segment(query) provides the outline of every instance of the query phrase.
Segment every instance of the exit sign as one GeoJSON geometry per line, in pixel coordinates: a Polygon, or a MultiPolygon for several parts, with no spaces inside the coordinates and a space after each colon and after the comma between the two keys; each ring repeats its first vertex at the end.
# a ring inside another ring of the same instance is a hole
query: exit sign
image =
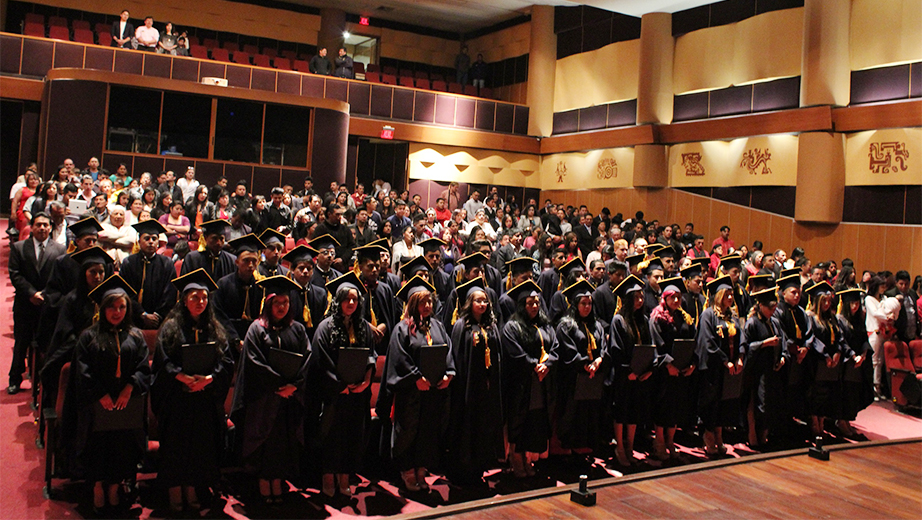
{"type": "Polygon", "coordinates": [[[389,140],[394,138],[394,127],[388,126],[384,126],[381,131],[380,136],[381,139],[389,139],[389,140]]]}
{"type": "Polygon", "coordinates": [[[359,22],[360,25],[367,26],[369,25],[369,18],[367,17],[360,17],[359,22]]]}

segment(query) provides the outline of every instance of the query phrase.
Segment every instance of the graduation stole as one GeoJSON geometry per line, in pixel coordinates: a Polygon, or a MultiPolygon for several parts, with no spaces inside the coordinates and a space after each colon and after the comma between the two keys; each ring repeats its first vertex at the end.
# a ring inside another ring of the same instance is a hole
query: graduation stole
{"type": "Polygon", "coordinates": [[[594,355],[594,351],[598,349],[596,340],[594,336],[585,323],[583,323],[583,327],[587,336],[588,341],[587,348],[587,353],[591,360],[595,359],[594,355]]]}
{"type": "MultiPolygon", "coordinates": [[[[304,322],[305,327],[311,328],[313,327],[311,314],[309,306],[308,296],[310,292],[310,282],[303,292],[303,306],[302,315],[304,322]]],[[[350,336],[350,343],[352,338],[350,336]]],[[[350,335],[351,333],[351,327],[350,329],[350,335]]]]}
{"type": "Polygon", "coordinates": [[[373,306],[373,289],[368,287],[368,284],[363,281],[365,284],[366,289],[368,293],[368,306],[370,314],[369,322],[373,327],[377,327],[378,323],[373,306]]]}
{"type": "Polygon", "coordinates": [[[485,368],[489,369],[492,365],[491,358],[491,351],[490,347],[488,343],[488,337],[487,332],[483,330],[483,328],[478,326],[479,332],[476,330],[472,330],[472,335],[473,345],[477,346],[482,336],[482,339],[485,351],[485,368]]]}
{"type": "Polygon", "coordinates": [[[144,286],[146,278],[146,274],[150,261],[144,254],[141,254],[143,264],[142,269],[142,278],[139,289],[137,297],[138,297],[138,303],[141,304],[143,303],[144,286]]]}
{"type": "Polygon", "coordinates": [[[543,336],[540,329],[537,325],[533,325],[535,328],[539,338],[541,346],[541,352],[539,360],[539,363],[545,363],[549,356],[545,348],[544,343],[543,336]]]}
{"type": "MultiPolygon", "coordinates": [[[[263,275],[259,272],[257,267],[254,271],[253,275],[254,279],[254,283],[262,280],[268,277],[263,275]]],[[[245,315],[248,311],[249,301],[249,290],[251,286],[247,286],[247,291],[245,307],[244,311],[245,315]]],[[[262,314],[265,301],[265,290],[263,290],[263,296],[260,301],[260,305],[259,314],[262,314]]],[[[245,317],[242,319],[253,319],[245,317]]]]}
{"type": "Polygon", "coordinates": [[[121,376],[121,364],[120,341],[120,329],[115,329],[114,332],[116,342],[117,350],[117,364],[115,377],[120,380],[121,376]]]}
{"type": "Polygon", "coordinates": [[[721,319],[726,325],[727,332],[726,337],[722,328],[718,326],[717,329],[717,334],[722,338],[728,337],[732,338],[737,334],[737,330],[735,325],[732,320],[728,320],[721,317],[721,319]]]}

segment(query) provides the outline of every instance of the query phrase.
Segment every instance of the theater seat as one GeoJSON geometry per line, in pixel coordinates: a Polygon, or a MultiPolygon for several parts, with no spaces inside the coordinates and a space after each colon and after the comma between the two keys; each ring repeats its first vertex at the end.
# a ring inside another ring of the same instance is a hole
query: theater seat
{"type": "Polygon", "coordinates": [[[111,34],[111,25],[109,24],[104,23],[100,22],[101,23],[96,23],[93,28],[94,32],[98,33],[103,32],[111,34]]]}
{"type": "Polygon", "coordinates": [[[208,38],[204,38],[202,42],[203,46],[210,50],[211,49],[218,48],[219,46],[217,40],[208,38]]]}
{"type": "Polygon", "coordinates": [[[431,87],[430,81],[427,79],[417,79],[415,83],[416,83],[416,88],[429,90],[431,87]]]}
{"type": "Polygon", "coordinates": [[[448,92],[459,94],[463,94],[463,86],[458,83],[452,82],[448,84],[448,92]]]}
{"type": "Polygon", "coordinates": [[[371,63],[366,66],[366,72],[373,72],[380,73],[380,69],[379,65],[371,63]]]}
{"type": "Polygon", "coordinates": [[[383,70],[383,74],[387,74],[392,75],[396,77],[398,74],[398,70],[396,67],[390,66],[386,66],[381,70],[383,70]]]}
{"type": "Polygon", "coordinates": [[[49,38],[70,41],[70,34],[68,28],[65,26],[57,25],[53,25],[49,27],[49,38]]]}
{"type": "Polygon", "coordinates": [[[242,50],[247,53],[252,55],[256,55],[259,54],[259,50],[257,46],[255,45],[243,45],[242,50]]]}
{"type": "Polygon", "coordinates": [[[24,23],[36,23],[44,26],[45,22],[45,18],[44,15],[37,13],[26,13],[24,17],[24,23]]]}
{"type": "Polygon", "coordinates": [[[221,47],[232,53],[239,52],[240,50],[239,44],[235,42],[224,42],[221,47]]]}
{"type": "Polygon", "coordinates": [[[36,37],[45,37],[45,28],[43,24],[39,24],[34,22],[26,22],[24,26],[23,33],[24,35],[36,37]]]}
{"type": "Polygon", "coordinates": [[[108,31],[96,31],[96,40],[98,45],[107,46],[111,46],[112,40],[111,33],[108,31]]]}
{"type": "Polygon", "coordinates": [[[273,61],[275,68],[281,70],[292,70],[291,63],[289,59],[281,57],[274,57],[273,61]]]}
{"type": "Polygon", "coordinates": [[[492,99],[493,98],[493,94],[491,89],[486,87],[480,89],[480,94],[479,92],[480,97],[488,99],[492,99]]]}
{"type": "Polygon", "coordinates": [[[478,94],[477,88],[473,85],[465,85],[463,91],[464,94],[470,96],[477,96],[478,94]]]}
{"type": "Polygon", "coordinates": [[[85,20],[73,20],[71,23],[71,28],[75,31],[78,29],[90,31],[91,27],[89,22],[85,20]]]}
{"type": "Polygon", "coordinates": [[[253,65],[261,67],[271,68],[270,59],[267,55],[257,54],[253,58],[253,65]]]}
{"type": "Polygon", "coordinates": [[[303,60],[294,60],[293,64],[294,70],[304,73],[309,73],[309,63],[303,60]]]}
{"type": "Polygon", "coordinates": [[[443,81],[444,83],[445,79],[442,74],[433,73],[431,74],[430,75],[430,81],[434,82],[437,81],[443,81]]]}
{"type": "Polygon", "coordinates": [[[429,78],[428,73],[424,71],[416,71],[414,75],[415,80],[416,79],[424,79],[428,80],[429,78]]]}
{"type": "Polygon", "coordinates": [[[86,44],[95,44],[93,33],[87,29],[74,29],[73,41],[86,44]]]}
{"type": "Polygon", "coordinates": [[[397,77],[394,75],[385,73],[381,77],[381,82],[385,84],[392,85],[396,85],[398,84],[397,77]]]}
{"type": "Polygon", "coordinates": [[[275,48],[265,47],[264,46],[261,53],[268,56],[273,58],[278,56],[277,50],[275,48]]]}
{"type": "Polygon", "coordinates": [[[415,86],[414,84],[414,80],[412,77],[408,76],[401,76],[399,79],[399,85],[401,86],[413,88],[415,86]]]}
{"type": "Polygon", "coordinates": [[[447,86],[445,82],[440,80],[434,80],[436,81],[432,81],[432,87],[431,85],[432,90],[444,92],[448,91],[447,90],[447,86]]]}
{"type": "Polygon", "coordinates": [[[215,48],[211,50],[211,56],[213,60],[227,62],[231,62],[229,54],[227,50],[222,48],[215,48]]]}
{"type": "Polygon", "coordinates": [[[68,25],[67,19],[63,17],[57,16],[51,16],[48,23],[49,27],[57,26],[66,28],[68,25]]]}
{"type": "Polygon", "coordinates": [[[201,45],[199,38],[195,36],[191,35],[187,36],[187,40],[190,46],[195,45],[201,45]]]}
{"type": "Polygon", "coordinates": [[[282,56],[287,58],[293,61],[298,60],[297,52],[295,50],[287,49],[286,50],[282,50],[279,54],[282,56]]]}
{"type": "Polygon", "coordinates": [[[203,46],[197,45],[190,45],[190,55],[195,58],[208,60],[208,55],[207,48],[203,46]]]}
{"type": "Polygon", "coordinates": [[[248,53],[240,51],[234,51],[233,54],[233,62],[240,64],[249,65],[251,64],[250,60],[250,56],[248,53]]]}
{"type": "Polygon", "coordinates": [[[379,73],[377,72],[367,71],[365,74],[366,81],[374,83],[379,83],[381,82],[381,78],[379,73]]]}

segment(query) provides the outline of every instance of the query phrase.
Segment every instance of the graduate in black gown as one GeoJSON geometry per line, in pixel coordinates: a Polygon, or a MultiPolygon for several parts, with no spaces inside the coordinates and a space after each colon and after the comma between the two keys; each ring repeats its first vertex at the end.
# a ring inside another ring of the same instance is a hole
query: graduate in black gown
{"type": "Polygon", "coordinates": [[[441,304],[445,303],[451,291],[451,277],[441,268],[442,260],[442,248],[448,245],[446,242],[438,238],[430,238],[417,244],[423,249],[423,255],[428,263],[430,283],[436,288],[436,295],[441,304]]]}
{"type": "Polygon", "coordinates": [[[280,264],[284,253],[286,237],[287,236],[274,229],[268,228],[260,234],[259,238],[265,246],[263,253],[264,260],[259,265],[257,270],[263,278],[278,275],[288,276],[288,269],[280,264]]]}
{"type": "Polygon", "coordinates": [[[810,416],[811,431],[814,437],[824,435],[824,419],[842,420],[843,414],[842,410],[843,398],[842,385],[844,360],[853,358],[855,354],[846,341],[835,314],[835,291],[828,282],[822,281],[811,286],[806,291],[809,298],[807,314],[811,321],[814,333],[808,345],[816,359],[816,368],[815,377],[808,393],[808,412],[810,416]]]}
{"type": "Polygon", "coordinates": [[[746,410],[750,448],[757,448],[767,443],[769,433],[783,425],[784,411],[783,401],[784,381],[781,371],[791,355],[783,348],[785,340],[784,333],[780,323],[773,314],[777,304],[777,291],[773,286],[751,294],[755,302],[744,325],[740,342],[740,348],[745,361],[742,403],[746,410]]]}
{"type": "MultiPolygon", "coordinates": [[[[497,318],[500,324],[507,322],[515,312],[515,301],[509,296],[508,291],[513,287],[517,286],[526,281],[532,279],[534,267],[538,261],[530,257],[520,257],[506,262],[507,277],[504,286],[504,291],[497,304],[498,314],[497,318]]],[[[547,310],[542,301],[542,310],[547,315],[547,310]]]]}
{"type": "Polygon", "coordinates": [[[231,225],[227,220],[217,219],[202,224],[202,232],[205,242],[205,247],[204,251],[198,251],[194,244],[190,246],[191,250],[183,260],[180,275],[184,275],[203,267],[211,278],[216,281],[235,271],[235,261],[236,257],[224,250],[225,238],[224,230],[231,225]]]}
{"type": "Polygon", "coordinates": [[[602,402],[606,375],[611,366],[608,344],[602,324],[593,312],[592,294],[595,290],[587,280],[583,279],[565,289],[564,294],[570,303],[568,309],[556,327],[556,343],[558,398],[556,429],[562,448],[584,454],[596,451],[603,445],[607,445],[610,438],[603,438],[601,417],[604,406],[602,402]]]}
{"type": "Polygon", "coordinates": [[[262,277],[257,270],[261,251],[265,246],[253,233],[234,240],[229,243],[236,250],[235,270],[217,281],[217,289],[214,296],[215,306],[219,319],[223,322],[231,344],[236,349],[245,336],[250,325],[261,313],[264,291],[257,283],[262,277]]]}
{"type": "Polygon", "coordinates": [[[144,453],[146,438],[145,432],[144,401],[150,382],[149,352],[140,330],[131,325],[130,296],[134,291],[119,275],[113,275],[91,292],[90,296],[99,306],[100,320],[80,335],[75,351],[73,377],[76,381],[76,403],[78,411],[77,454],[85,467],[87,483],[93,483],[93,509],[100,510],[107,506],[116,508],[121,506],[119,491],[121,483],[134,480],[144,453]],[[133,417],[104,428],[105,414],[119,414],[133,417]]]}
{"type": "Polygon", "coordinates": [[[250,326],[245,338],[234,391],[232,418],[242,442],[241,453],[245,466],[253,469],[259,480],[259,493],[267,503],[281,503],[283,491],[282,481],[299,476],[300,454],[304,444],[304,408],[307,389],[305,385],[308,362],[311,348],[304,326],[293,320],[290,311],[290,295],[292,290],[298,290],[297,284],[281,275],[259,281],[266,294],[262,313],[250,326]]]}
{"type": "Polygon", "coordinates": [[[176,275],[176,269],[172,261],[164,255],[157,254],[160,233],[166,233],[165,227],[155,220],[147,220],[132,225],[138,234],[139,251],[130,255],[122,261],[119,273],[131,286],[137,288],[137,301],[134,307],[133,322],[141,329],[157,329],[162,321],[175,305],[177,296],[176,288],[170,282],[176,275]]]}
{"type": "Polygon", "coordinates": [[[786,419],[798,418],[805,421],[807,417],[807,395],[814,376],[816,359],[811,353],[808,344],[813,338],[813,326],[800,303],[802,298],[800,276],[795,274],[786,277],[782,277],[777,281],[779,301],[775,311],[775,316],[781,323],[785,338],[785,349],[792,355],[781,372],[786,381],[784,393],[786,419]]]}
{"type": "Polygon", "coordinates": [[[154,375],[151,391],[151,406],[157,417],[160,439],[158,478],[168,490],[171,512],[183,510],[183,499],[193,511],[201,507],[196,488],[213,488],[220,482],[220,461],[226,434],[226,425],[224,405],[233,377],[234,363],[226,331],[216,316],[208,292],[216,290],[216,285],[202,268],[171,281],[179,293],[179,299],[160,327],[152,368],[154,375]],[[192,349],[199,349],[209,354],[186,354],[192,349]],[[199,355],[210,363],[197,361],[199,355]]]}
{"type": "MultiPolygon", "coordinates": [[[[390,271],[391,261],[390,257],[391,245],[387,237],[384,237],[365,245],[378,245],[385,249],[381,253],[379,273],[379,279],[390,287],[394,295],[400,290],[401,284],[400,276],[390,271]]],[[[447,297],[448,291],[445,292],[447,297]]]]}
{"type": "Polygon", "coordinates": [[[748,315],[751,304],[751,299],[740,281],[742,270],[742,259],[738,253],[733,253],[722,257],[719,264],[719,272],[729,277],[733,285],[733,289],[735,312],[737,316],[744,317],[748,315]]]}
{"type": "Polygon", "coordinates": [[[328,306],[327,291],[311,283],[314,267],[314,259],[318,252],[308,246],[299,245],[286,254],[283,258],[289,265],[287,276],[297,283],[300,287],[297,291],[293,291],[291,299],[292,315],[294,319],[303,325],[309,338],[313,338],[315,329],[323,319],[328,306]]]}
{"type": "MultiPolygon", "coordinates": [[[[488,257],[482,253],[476,252],[462,258],[457,261],[453,274],[453,280],[456,287],[476,278],[483,278],[488,296],[495,308],[497,304],[498,295],[490,286],[488,281],[484,276],[484,269],[488,264],[488,257]]],[[[463,302],[459,302],[456,289],[453,288],[446,301],[441,319],[446,330],[452,330],[463,302]]]]}
{"type": "Polygon", "coordinates": [[[319,252],[315,257],[315,266],[312,276],[312,283],[326,291],[326,283],[345,274],[337,270],[332,267],[335,257],[336,249],[340,244],[331,236],[327,234],[315,238],[307,244],[312,248],[319,252]]]}
{"type": "Polygon", "coordinates": [[[664,277],[664,268],[662,260],[658,257],[654,257],[644,261],[645,266],[642,265],[645,276],[644,280],[645,284],[643,291],[644,295],[644,309],[647,314],[651,313],[655,307],[659,305],[662,295],[662,291],[659,285],[659,280],[664,277]]]}
{"type": "MultiPolygon", "coordinates": [[[[403,283],[410,280],[415,276],[419,276],[431,284],[435,287],[432,277],[433,272],[430,264],[425,256],[421,255],[406,261],[400,268],[401,279],[403,283]]],[[[443,303],[437,289],[435,295],[433,316],[440,320],[444,312],[443,303]]]]}
{"type": "Polygon", "coordinates": [[[566,250],[562,243],[552,252],[551,260],[552,268],[541,271],[538,277],[537,283],[541,290],[541,297],[546,307],[550,305],[550,301],[555,292],[561,289],[559,268],[566,263],[566,250]]]}
{"type": "Polygon", "coordinates": [[[369,244],[355,249],[357,274],[366,291],[366,297],[367,301],[362,310],[363,316],[371,326],[375,345],[375,349],[378,354],[384,354],[388,347],[389,338],[400,318],[399,305],[388,285],[379,281],[381,252],[384,248],[382,246],[369,244]]]}
{"type": "Polygon", "coordinates": [[[418,277],[413,277],[396,296],[406,302],[405,317],[396,326],[390,338],[383,382],[393,396],[392,415],[393,424],[389,436],[390,455],[400,473],[404,487],[409,491],[429,490],[428,484],[425,479],[427,468],[438,466],[445,441],[448,417],[448,388],[456,372],[451,347],[451,339],[441,322],[432,317],[434,287],[418,277]],[[420,363],[422,349],[431,345],[448,345],[445,373],[439,381],[429,381],[423,376],[420,363]]]}
{"type": "Polygon", "coordinates": [[[639,345],[651,345],[650,331],[647,317],[643,308],[644,303],[643,282],[635,276],[631,275],[624,279],[615,291],[621,302],[621,306],[613,318],[610,327],[610,353],[614,371],[612,387],[614,406],[615,438],[617,443],[616,456],[618,463],[624,467],[636,463],[633,447],[637,425],[652,423],[652,400],[654,395],[653,366],[642,368],[639,374],[630,368],[635,348],[639,345]]]}
{"type": "Polygon", "coordinates": [[[555,389],[551,375],[556,362],[556,335],[546,316],[541,312],[540,289],[535,282],[529,280],[509,290],[509,294],[516,302],[516,311],[508,322],[504,324],[501,338],[503,362],[503,388],[510,461],[515,476],[520,478],[535,475],[534,461],[547,452],[551,431],[550,413],[554,406],[555,389]]]}
{"type": "Polygon", "coordinates": [[[706,454],[712,457],[725,455],[727,450],[723,442],[723,427],[738,426],[740,413],[740,392],[744,360],[739,347],[741,332],[738,317],[734,314],[733,285],[729,276],[722,276],[707,284],[709,304],[701,317],[697,334],[697,349],[699,377],[698,400],[698,412],[704,431],[706,454]]]}
{"type": "Polygon", "coordinates": [[[850,422],[856,419],[858,413],[873,403],[873,370],[872,363],[866,361],[872,353],[866,330],[865,317],[862,305],[864,294],[860,289],[852,288],[837,292],[840,301],[837,311],[839,326],[853,354],[851,358],[842,361],[845,365],[842,387],[842,418],[837,422],[837,426],[842,434],[853,439],[862,439],[863,435],[857,434],[850,422]]]}
{"type": "Polygon", "coordinates": [[[586,274],[585,265],[580,257],[576,257],[560,267],[559,272],[561,277],[560,282],[560,286],[551,297],[548,306],[548,312],[547,316],[551,323],[557,324],[569,307],[569,303],[563,292],[564,289],[586,278],[586,274]]]}
{"type": "Polygon", "coordinates": [[[502,370],[502,350],[500,344],[500,328],[482,280],[477,278],[457,288],[459,298],[463,303],[452,331],[452,346],[456,375],[451,386],[451,400],[448,451],[448,468],[452,481],[461,484],[481,482],[483,471],[496,466],[497,462],[505,458],[505,449],[503,433],[502,370]]]}
{"type": "Polygon", "coordinates": [[[593,294],[593,310],[597,317],[602,323],[607,338],[609,334],[611,320],[617,309],[617,298],[613,291],[628,274],[628,267],[626,263],[617,260],[613,260],[606,265],[607,278],[603,283],[598,286],[593,294]]]}
{"type": "Polygon", "coordinates": [[[676,361],[677,353],[675,347],[675,340],[694,340],[696,333],[693,318],[681,307],[681,296],[688,291],[681,276],[660,280],[659,285],[662,289],[661,302],[653,310],[649,319],[649,324],[651,339],[657,350],[655,362],[655,378],[657,390],[654,402],[653,420],[655,427],[654,452],[652,456],[660,461],[678,456],[674,444],[674,437],[677,426],[685,428],[694,427],[696,418],[694,395],[694,372],[697,365],[697,357],[693,354],[687,365],[681,365],[676,361]]]}
{"type": "Polygon", "coordinates": [[[322,480],[322,493],[331,498],[337,490],[344,496],[351,496],[350,475],[358,471],[364,451],[366,431],[370,420],[370,386],[375,366],[374,338],[371,326],[363,316],[362,308],[367,291],[353,272],[328,283],[328,288],[333,297],[328,316],[318,324],[312,343],[311,358],[308,367],[308,378],[321,403],[318,441],[322,480]],[[345,349],[358,349],[364,353],[364,376],[356,380],[344,380],[345,366],[341,366],[340,354],[345,349]]]}

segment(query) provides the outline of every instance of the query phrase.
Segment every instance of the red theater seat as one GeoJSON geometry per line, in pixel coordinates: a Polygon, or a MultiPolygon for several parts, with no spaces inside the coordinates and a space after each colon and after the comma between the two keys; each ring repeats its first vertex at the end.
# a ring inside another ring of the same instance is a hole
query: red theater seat
{"type": "Polygon", "coordinates": [[[70,40],[70,34],[68,29],[65,24],[65,26],[55,25],[49,26],[49,38],[61,40],[70,40]]]}
{"type": "Polygon", "coordinates": [[[256,55],[259,54],[259,50],[257,46],[255,45],[243,45],[242,51],[243,49],[243,51],[252,55],[256,55]]]}
{"type": "Polygon", "coordinates": [[[430,81],[427,79],[417,79],[416,82],[416,88],[429,90],[431,87],[430,81]]]}
{"type": "Polygon", "coordinates": [[[44,15],[36,13],[26,13],[24,19],[24,23],[36,23],[44,26],[45,22],[45,18],[44,15]]]}
{"type": "Polygon", "coordinates": [[[232,53],[235,52],[239,52],[240,50],[238,43],[234,42],[224,42],[222,46],[221,47],[227,50],[232,53]]]}
{"type": "Polygon", "coordinates": [[[366,72],[380,72],[380,66],[376,64],[371,63],[366,66],[366,72]]]}
{"type": "Polygon", "coordinates": [[[416,71],[414,75],[415,80],[416,79],[424,79],[428,80],[429,78],[428,73],[424,71],[416,71]]]}
{"type": "Polygon", "coordinates": [[[111,33],[111,25],[109,24],[101,23],[101,22],[95,24],[93,30],[97,33],[104,32],[112,34],[111,33]]]}
{"type": "Polygon", "coordinates": [[[413,78],[409,76],[401,76],[399,79],[399,85],[401,86],[413,88],[415,86],[413,78]]]}
{"type": "Polygon", "coordinates": [[[205,38],[202,42],[202,45],[208,49],[212,49],[220,47],[216,39],[205,38]]]}
{"type": "Polygon", "coordinates": [[[452,82],[448,84],[448,91],[452,93],[461,94],[463,93],[463,87],[461,84],[452,82]]]}
{"type": "Polygon", "coordinates": [[[87,29],[74,29],[73,41],[86,44],[95,44],[93,33],[87,29]]]}
{"type": "Polygon", "coordinates": [[[260,67],[264,67],[269,68],[271,67],[270,63],[270,59],[267,55],[257,54],[253,58],[253,64],[260,67]]]}
{"type": "Polygon", "coordinates": [[[34,22],[26,22],[24,26],[23,33],[24,35],[38,37],[45,37],[45,28],[43,24],[39,24],[34,22]]]}
{"type": "Polygon", "coordinates": [[[233,53],[233,62],[240,64],[249,65],[251,64],[250,60],[250,56],[247,52],[237,51],[233,53]]]}
{"type": "Polygon", "coordinates": [[[85,20],[74,20],[71,22],[71,26],[74,31],[78,29],[90,31],[91,27],[89,22],[85,20]]]}
{"type": "Polygon", "coordinates": [[[293,50],[288,49],[280,51],[280,55],[289,59],[293,61],[298,60],[297,52],[293,50]]]}
{"type": "Polygon", "coordinates": [[[432,81],[432,87],[431,85],[432,90],[444,92],[448,91],[447,90],[447,86],[445,82],[440,80],[434,80],[436,81],[432,81]]]}
{"type": "Polygon", "coordinates": [[[394,75],[385,73],[381,77],[381,82],[385,84],[392,85],[396,85],[398,84],[397,77],[394,75]]]}
{"type": "Polygon", "coordinates": [[[473,85],[465,85],[463,91],[465,95],[473,96],[477,96],[478,94],[477,89],[478,88],[473,85]]]}
{"type": "Polygon", "coordinates": [[[222,48],[215,48],[211,50],[211,55],[213,60],[221,61],[226,62],[231,62],[229,54],[227,50],[222,48]]]}
{"type": "Polygon", "coordinates": [[[381,78],[379,73],[377,72],[368,71],[365,75],[366,79],[366,81],[375,83],[379,83],[381,82],[381,78]]]}
{"type": "Polygon", "coordinates": [[[208,55],[207,48],[203,46],[197,45],[190,45],[190,55],[195,58],[208,60],[208,55]]]}
{"type": "Polygon", "coordinates": [[[68,23],[66,18],[58,16],[49,17],[49,23],[47,24],[51,27],[52,26],[68,27],[68,23]]]}
{"type": "Polygon", "coordinates": [[[294,70],[304,73],[309,73],[309,63],[303,60],[294,60],[293,64],[294,70]]]}
{"type": "Polygon", "coordinates": [[[262,50],[262,54],[266,55],[270,57],[274,57],[278,56],[277,50],[274,48],[264,47],[262,50]]]}
{"type": "Polygon", "coordinates": [[[480,97],[488,99],[492,99],[493,98],[493,94],[491,89],[486,87],[480,89],[480,97]]]}
{"type": "Polygon", "coordinates": [[[292,70],[291,63],[289,59],[281,57],[274,57],[273,62],[276,69],[283,70],[292,70]]]}

